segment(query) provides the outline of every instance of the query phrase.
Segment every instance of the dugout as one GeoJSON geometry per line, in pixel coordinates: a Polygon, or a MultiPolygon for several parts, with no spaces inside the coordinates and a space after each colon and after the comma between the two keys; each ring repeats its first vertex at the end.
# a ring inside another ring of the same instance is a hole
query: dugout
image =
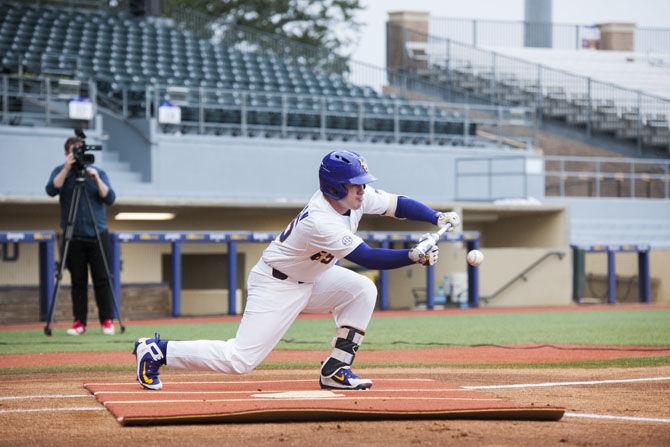
{"type": "MultiPolygon", "coordinates": [[[[482,246],[487,258],[481,269],[481,295],[488,297],[544,253],[567,245],[564,226],[565,208],[560,205],[499,205],[475,203],[431,203],[435,208],[460,211],[464,218],[464,230],[482,232],[482,246]]],[[[224,206],[218,203],[183,203],[169,206],[159,203],[122,199],[110,209],[110,230],[116,232],[171,231],[237,231],[280,232],[302,207],[303,203],[268,206],[224,206]],[[175,214],[174,220],[155,222],[117,221],[112,217],[119,211],[168,211],[175,214]]],[[[122,284],[122,312],[128,319],[170,315],[169,259],[171,248],[169,243],[127,244],[123,249],[122,284]]],[[[228,285],[222,277],[212,279],[211,272],[227,269],[225,244],[183,244],[182,253],[188,273],[183,282],[182,315],[203,315],[227,313],[228,285]]],[[[483,305],[542,305],[530,291],[554,290],[551,304],[568,303],[570,296],[570,265],[557,264],[558,257],[546,261],[527,276],[527,281],[519,280],[491,300],[486,300],[483,305]]],[[[51,202],[47,204],[0,204],[0,226],[8,230],[29,228],[47,230],[56,227],[59,214],[58,206],[51,202]]],[[[416,266],[388,272],[389,288],[389,308],[394,309],[414,308],[417,303],[413,289],[422,288],[425,298],[426,270],[422,267],[416,266]]],[[[7,286],[0,293],[0,297],[7,296],[11,289],[21,289],[24,301],[30,294],[29,289],[37,287],[30,272],[36,268],[36,252],[26,245],[15,263],[4,263],[0,273],[0,281],[7,286]],[[13,278],[8,284],[6,277],[11,274],[13,278]]],[[[436,295],[445,276],[466,270],[464,245],[457,243],[441,245],[441,260],[434,272],[436,295]]],[[[435,228],[430,225],[368,215],[361,223],[360,231],[426,232],[435,228]]],[[[244,305],[246,275],[265,247],[266,243],[241,243],[238,247],[239,264],[237,309],[244,305]]],[[[58,301],[59,305],[69,306],[69,294],[61,292],[58,301]]],[[[67,316],[67,307],[61,313],[57,307],[57,321],[67,316]]],[[[64,285],[68,285],[69,277],[66,273],[64,285]]],[[[404,242],[399,241],[392,244],[400,247],[404,242]]],[[[374,279],[378,272],[368,272],[374,279]]]]}

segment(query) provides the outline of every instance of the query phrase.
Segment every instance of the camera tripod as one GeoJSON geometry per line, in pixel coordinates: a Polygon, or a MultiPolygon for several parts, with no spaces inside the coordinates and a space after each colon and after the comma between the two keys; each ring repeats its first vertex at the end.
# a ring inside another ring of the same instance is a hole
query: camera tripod
{"type": "Polygon", "coordinates": [[[58,269],[56,273],[56,281],[51,298],[44,334],[47,336],[52,336],[51,324],[52,324],[55,311],[57,296],[62,278],[63,269],[66,264],[70,243],[73,237],[74,227],[82,194],[84,196],[88,211],[94,227],[96,239],[102,258],[105,270],[107,284],[111,293],[111,297],[113,309],[113,317],[116,317],[119,323],[121,333],[125,333],[125,327],[122,321],[120,310],[118,307],[111,281],[111,276],[108,262],[98,227],[93,212],[89,197],[85,192],[85,167],[76,165],[75,184],[73,195],[68,213],[67,223],[64,235],[62,253],[58,269]]]}

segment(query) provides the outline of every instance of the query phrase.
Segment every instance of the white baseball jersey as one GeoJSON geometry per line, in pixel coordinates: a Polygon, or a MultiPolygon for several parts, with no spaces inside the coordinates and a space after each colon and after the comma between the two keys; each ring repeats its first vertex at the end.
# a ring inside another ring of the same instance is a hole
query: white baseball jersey
{"type": "Polygon", "coordinates": [[[248,283],[248,295],[243,317],[234,339],[225,340],[170,341],[166,363],[171,367],[212,370],[235,374],[247,373],[260,364],[277,344],[300,313],[332,313],[338,327],[349,326],[364,331],[367,327],[375,307],[377,288],[371,280],[351,270],[335,265],[337,261],[352,252],[363,240],[355,234],[363,214],[383,214],[390,208],[392,195],[368,186],[365,191],[362,206],[346,215],[338,214],[319,191],[314,194],[307,205],[275,240],[265,250],[260,261],[250,271],[248,283]],[[291,280],[281,280],[271,276],[271,267],[287,275],[291,280]]]}
{"type": "Polygon", "coordinates": [[[363,214],[384,214],[389,208],[392,194],[368,186],[365,190],[362,206],[357,210],[353,210],[347,215],[341,215],[331,206],[320,190],[315,193],[306,206],[286,228],[263,252],[262,259],[266,264],[280,271],[293,280],[309,283],[313,282],[340,259],[351,253],[363,240],[355,234],[363,214]]]}

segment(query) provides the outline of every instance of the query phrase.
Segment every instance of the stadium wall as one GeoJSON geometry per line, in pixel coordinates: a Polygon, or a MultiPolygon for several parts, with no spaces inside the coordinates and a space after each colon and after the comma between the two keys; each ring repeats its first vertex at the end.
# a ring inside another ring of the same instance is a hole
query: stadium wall
{"type": "Polygon", "coordinates": [[[571,217],[579,219],[590,218],[607,219],[614,223],[621,221],[628,221],[633,222],[638,221],[642,222],[650,220],[657,220],[670,222],[670,208],[668,200],[660,199],[640,199],[640,200],[621,198],[609,198],[603,197],[595,199],[586,197],[582,198],[575,197],[565,198],[558,198],[548,197],[544,200],[549,203],[568,202],[570,206],[570,211],[571,217]]]}
{"type": "MultiPolygon", "coordinates": [[[[374,175],[379,178],[377,187],[399,192],[431,203],[443,203],[455,199],[455,159],[467,157],[517,155],[534,159],[539,157],[531,153],[495,148],[483,148],[331,142],[295,140],[157,134],[149,124],[149,137],[143,136],[142,123],[138,122],[135,130],[125,132],[125,139],[118,136],[123,133],[107,120],[105,134],[90,132],[89,145],[105,140],[105,151],[116,152],[149,182],[133,182],[111,169],[106,169],[103,156],[96,154],[101,168],[107,170],[120,203],[129,203],[129,198],[162,199],[190,199],[216,201],[222,204],[248,203],[254,205],[264,205],[295,201],[305,202],[318,187],[317,170],[323,154],[337,148],[353,149],[365,156],[374,175]]],[[[6,198],[14,196],[44,198],[44,185],[53,167],[63,162],[62,149],[65,139],[72,135],[71,130],[0,126],[0,155],[4,162],[0,167],[0,194],[6,198]],[[27,171],[16,169],[23,166],[31,166],[27,171]]],[[[541,173],[528,175],[529,196],[541,198],[544,193],[541,173]]],[[[466,185],[474,197],[487,197],[489,185],[475,181],[466,185]]],[[[507,186],[502,182],[495,186],[499,195],[518,197],[518,185],[507,186]]],[[[497,169],[504,171],[508,167],[501,165],[497,169]]]]}
{"type": "MultiPolygon", "coordinates": [[[[509,154],[508,150],[453,147],[382,145],[378,144],[260,139],[218,138],[163,135],[158,138],[156,167],[158,188],[164,191],[173,189],[174,193],[187,193],[208,196],[226,196],[232,199],[268,200],[297,199],[306,200],[318,186],[316,172],[323,154],[336,148],[349,148],[364,155],[373,174],[380,179],[377,184],[380,188],[400,192],[426,201],[439,202],[454,200],[455,194],[454,160],[459,157],[487,156],[509,154]],[[180,190],[174,190],[174,178],[180,178],[180,190]],[[203,191],[203,177],[210,182],[209,188],[203,191]],[[185,153],[185,148],[194,148],[192,152],[185,153]]],[[[543,194],[543,188],[536,186],[531,195],[543,194]]],[[[472,186],[484,189],[485,185],[472,186]]]]}
{"type": "MultiPolygon", "coordinates": [[[[544,202],[550,204],[557,204],[562,203],[569,206],[569,219],[570,243],[576,243],[594,245],[613,244],[643,244],[650,245],[654,248],[670,248],[670,201],[661,199],[582,198],[573,197],[569,198],[556,198],[546,197],[544,202]]],[[[667,279],[670,280],[670,272],[667,279]]]]}
{"type": "MultiPolygon", "coordinates": [[[[22,196],[29,195],[46,195],[44,188],[52,169],[59,164],[63,163],[64,145],[67,138],[75,136],[71,129],[39,127],[0,126],[0,179],[0,197],[22,196]]],[[[96,120],[96,129],[87,130],[87,144],[101,144],[100,136],[101,120],[96,120]]]]}
{"type": "Polygon", "coordinates": [[[482,300],[487,302],[487,297],[492,297],[489,304],[497,306],[564,305],[572,304],[571,295],[572,263],[567,250],[553,250],[538,248],[494,248],[486,250],[486,262],[482,264],[480,268],[481,291],[482,300]],[[526,280],[518,280],[502,291],[496,297],[492,296],[520,273],[520,270],[527,268],[544,257],[548,255],[546,259],[531,270],[525,276],[526,280]],[[554,255],[548,253],[562,253],[562,256],[554,255]]]}

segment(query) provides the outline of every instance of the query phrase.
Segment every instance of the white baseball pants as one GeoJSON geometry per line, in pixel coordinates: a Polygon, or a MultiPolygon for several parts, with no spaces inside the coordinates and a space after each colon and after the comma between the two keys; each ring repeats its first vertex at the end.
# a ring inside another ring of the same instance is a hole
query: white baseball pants
{"type": "Polygon", "coordinates": [[[349,326],[365,331],[374,310],[377,293],[376,287],[370,279],[345,268],[335,265],[319,277],[315,283],[299,284],[291,278],[280,280],[272,276],[272,269],[261,260],[252,269],[248,278],[248,300],[235,338],[227,340],[169,341],[166,359],[168,367],[211,370],[234,374],[248,373],[258,366],[274,348],[300,313],[332,313],[337,327],[349,326]]]}

